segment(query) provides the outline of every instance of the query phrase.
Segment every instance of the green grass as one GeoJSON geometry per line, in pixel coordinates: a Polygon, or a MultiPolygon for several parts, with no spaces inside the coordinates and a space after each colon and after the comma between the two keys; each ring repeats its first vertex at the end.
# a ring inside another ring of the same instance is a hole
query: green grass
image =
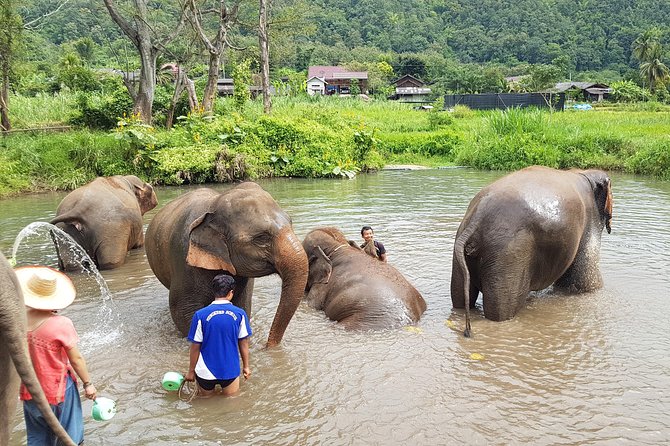
{"type": "MultiPolygon", "coordinates": [[[[148,129],[131,123],[120,132],[77,130],[64,133],[15,134],[2,139],[0,157],[0,196],[27,190],[71,189],[101,175],[134,173],[158,184],[175,184],[273,176],[310,177],[348,176],[355,172],[378,168],[384,164],[465,165],[481,169],[512,170],[535,164],[559,168],[598,168],[651,175],[670,180],[670,107],[662,105],[636,104],[597,107],[589,111],[551,112],[536,110],[475,111],[459,106],[454,112],[413,110],[411,105],[388,101],[366,101],[328,97],[311,99],[278,97],[273,99],[273,112],[270,117],[263,115],[260,101],[248,102],[244,110],[236,111],[231,101],[217,102],[217,115],[211,120],[194,115],[181,119],[174,130],[148,129]]],[[[12,97],[10,105],[15,127],[34,127],[62,123],[73,111],[73,96],[61,95],[30,98],[12,97]]]]}

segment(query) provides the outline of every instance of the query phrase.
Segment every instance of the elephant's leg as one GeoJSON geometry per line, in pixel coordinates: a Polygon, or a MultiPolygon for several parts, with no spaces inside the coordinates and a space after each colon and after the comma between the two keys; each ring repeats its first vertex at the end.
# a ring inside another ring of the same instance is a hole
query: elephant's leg
{"type": "Polygon", "coordinates": [[[118,231],[112,238],[105,234],[107,237],[101,240],[96,250],[96,262],[101,270],[113,269],[123,265],[128,252],[128,241],[131,234],[130,228],[126,228],[125,230],[118,231]]]}
{"type": "Polygon", "coordinates": [[[188,275],[192,272],[187,270],[182,277],[172,277],[169,294],[169,306],[171,315],[174,322],[179,331],[185,336],[188,334],[193,315],[198,310],[208,305],[213,301],[212,282],[213,277],[219,272],[215,271],[203,271],[196,275],[188,275]]]}
{"type": "Polygon", "coordinates": [[[527,298],[530,291],[530,274],[528,266],[525,262],[520,261],[522,256],[521,252],[506,251],[488,265],[481,278],[484,314],[487,319],[495,321],[503,321],[513,318],[520,309],[524,307],[527,298]]]}
{"type": "Polygon", "coordinates": [[[577,253],[573,262],[563,275],[554,283],[556,287],[568,289],[577,292],[588,292],[602,287],[602,277],[599,268],[600,238],[600,234],[583,238],[578,249],[577,253]]]}
{"type": "Polygon", "coordinates": [[[240,276],[236,276],[235,279],[236,283],[232,303],[237,306],[245,310],[248,316],[251,317],[252,303],[252,299],[254,284],[254,279],[240,276]]]}

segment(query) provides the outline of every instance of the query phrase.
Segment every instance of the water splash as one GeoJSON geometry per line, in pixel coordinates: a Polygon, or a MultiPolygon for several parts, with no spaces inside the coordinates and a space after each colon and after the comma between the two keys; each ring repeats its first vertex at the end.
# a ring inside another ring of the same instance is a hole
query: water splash
{"type": "Polygon", "coordinates": [[[16,238],[13,246],[11,262],[16,266],[29,265],[42,265],[58,267],[66,270],[77,286],[77,300],[81,301],[87,297],[99,294],[102,300],[102,304],[98,306],[95,326],[81,334],[80,350],[85,353],[96,350],[101,346],[109,344],[121,336],[123,326],[118,313],[114,308],[114,304],[111,293],[105,281],[87,252],[71,236],[52,224],[44,222],[33,222],[20,231],[16,238]],[[97,287],[91,287],[93,281],[97,287]]]}

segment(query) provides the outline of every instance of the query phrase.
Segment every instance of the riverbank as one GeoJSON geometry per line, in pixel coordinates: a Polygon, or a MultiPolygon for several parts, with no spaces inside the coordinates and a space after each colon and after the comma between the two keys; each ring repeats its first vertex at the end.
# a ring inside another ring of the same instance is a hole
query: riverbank
{"type": "MultiPolygon", "coordinates": [[[[362,102],[354,99],[322,98],[316,100],[275,98],[272,116],[263,115],[260,103],[251,101],[243,111],[233,109],[232,104],[222,101],[214,117],[192,115],[179,120],[178,126],[170,130],[149,127],[132,118],[121,119],[116,129],[109,131],[78,129],[61,133],[17,133],[2,138],[0,157],[0,197],[30,191],[74,189],[100,175],[135,174],[157,184],[209,183],[272,177],[348,177],[394,165],[418,165],[428,167],[462,165],[484,170],[515,170],[529,165],[540,164],[557,168],[598,168],[670,178],[670,113],[666,107],[612,106],[586,111],[553,112],[534,110],[518,110],[479,112],[460,107],[451,112],[414,110],[411,105],[387,101],[362,102]]],[[[66,124],[73,105],[64,97],[41,98],[39,107],[32,107],[28,113],[20,109],[16,111],[25,126],[66,124]],[[40,109],[50,110],[47,119],[40,121],[40,109]],[[59,109],[62,122],[57,122],[52,108],[59,109]]],[[[30,101],[15,101],[27,108],[30,101]]]]}

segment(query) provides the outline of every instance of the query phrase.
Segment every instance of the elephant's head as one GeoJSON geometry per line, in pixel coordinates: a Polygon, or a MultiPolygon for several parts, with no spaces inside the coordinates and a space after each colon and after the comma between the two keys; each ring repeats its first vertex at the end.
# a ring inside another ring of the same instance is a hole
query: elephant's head
{"type": "Polygon", "coordinates": [[[340,249],[349,246],[360,249],[356,243],[347,239],[337,228],[329,227],[312,230],[308,233],[303,242],[303,247],[308,256],[309,268],[309,274],[306,292],[309,292],[312,286],[316,283],[328,283],[332,270],[332,263],[331,256],[340,249]]]}
{"type": "Polygon", "coordinates": [[[158,203],[155,192],[152,186],[133,175],[127,175],[122,178],[130,185],[131,190],[135,195],[139,204],[142,215],[156,207],[158,203]]]}
{"type": "Polygon", "coordinates": [[[268,347],[280,343],[287,326],[301,300],[307,280],[307,258],[305,252],[293,231],[290,218],[278,205],[271,196],[255,183],[244,183],[214,198],[209,204],[208,210],[193,221],[188,230],[188,240],[187,263],[192,266],[212,270],[221,270],[244,277],[257,277],[278,273],[283,280],[280,302],[268,337],[268,347]]]}
{"type": "Polygon", "coordinates": [[[611,233],[612,205],[613,203],[611,187],[611,181],[608,175],[604,172],[600,170],[588,170],[581,173],[589,182],[593,191],[597,208],[602,222],[608,233],[611,233]]]}

